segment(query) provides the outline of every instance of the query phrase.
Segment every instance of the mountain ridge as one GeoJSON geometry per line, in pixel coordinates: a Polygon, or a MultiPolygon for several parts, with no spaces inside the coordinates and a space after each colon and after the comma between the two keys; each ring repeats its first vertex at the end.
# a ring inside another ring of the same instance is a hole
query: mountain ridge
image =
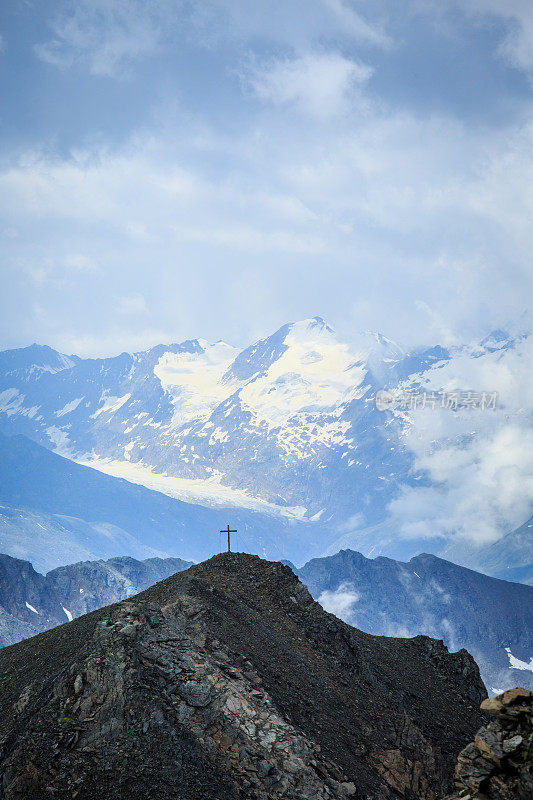
{"type": "Polygon", "coordinates": [[[117,800],[126,794],[134,800],[146,797],[147,787],[160,798],[219,800],[290,797],[308,800],[371,795],[382,800],[416,797],[429,800],[442,790],[451,789],[454,757],[483,721],[477,705],[486,695],[475,664],[467,652],[449,654],[441,643],[421,636],[414,640],[382,640],[349,627],[318,606],[289,568],[243,554],[223,554],[169,578],[130,600],[94,612],[0,652],[0,758],[5,800],[18,800],[25,795],[40,800],[52,794],[60,800],[75,795],[81,800],[117,800]]]}
{"type": "Polygon", "coordinates": [[[380,556],[372,560],[352,550],[343,550],[333,556],[313,559],[296,572],[315,598],[345,621],[373,634],[413,636],[423,634],[442,639],[452,651],[465,647],[476,660],[488,687],[494,693],[519,684],[533,689],[533,587],[488,576],[430,554],[420,554],[406,563],[380,556]]]}
{"type": "Polygon", "coordinates": [[[141,561],[128,557],[116,557],[106,560],[80,562],[56,568],[43,575],[37,572],[29,562],[0,553],[0,648],[54,627],[109,604],[136,594],[170,575],[190,567],[191,563],[178,558],[149,558],[141,561]]]}
{"type": "MultiPolygon", "coordinates": [[[[346,622],[374,635],[411,637],[426,635],[442,640],[450,651],[465,649],[475,657],[487,686],[493,693],[520,683],[533,686],[533,665],[530,660],[533,644],[533,587],[511,584],[451,563],[430,554],[421,554],[407,563],[381,557],[371,560],[354,551],[340,551],[336,556],[313,559],[301,568],[288,565],[325,609],[346,622]]],[[[35,574],[31,564],[0,554],[0,645],[10,644],[82,614],[123,599],[191,565],[179,559],[150,558],[140,561],[127,557],[76,563],[52,570],[45,576],[35,574]],[[50,604],[53,600],[54,605],[50,618],[50,604]]]]}
{"type": "MultiPolygon", "coordinates": [[[[411,432],[420,421],[408,407],[382,408],[375,403],[376,392],[385,389],[404,397],[453,390],[465,394],[465,381],[477,383],[525,362],[524,337],[512,337],[501,331],[467,346],[434,346],[407,351],[377,333],[343,342],[323,320],[315,318],[282,326],[278,331],[243,349],[198,339],[109,358],[68,360],[52,371],[33,370],[31,353],[7,350],[2,360],[20,361],[19,370],[0,366],[0,430],[13,435],[19,433],[72,460],[202,507],[243,508],[310,524],[301,540],[313,540],[312,547],[303,552],[300,560],[343,547],[404,559],[423,548],[446,555],[446,548],[474,547],[474,540],[493,541],[523,520],[513,506],[502,514],[495,498],[479,501],[481,515],[487,502],[491,508],[479,534],[470,531],[466,519],[456,519],[456,504],[445,514],[413,520],[413,502],[427,497],[421,508],[433,508],[431,492],[440,492],[437,465],[421,457],[411,432]],[[401,505],[407,494],[412,503],[401,505]]],[[[451,438],[427,444],[435,459],[441,446],[457,448],[457,459],[487,425],[487,437],[500,410],[476,411],[470,406],[466,409],[430,409],[420,413],[435,414],[435,426],[451,424],[451,438]]],[[[519,554],[511,548],[503,568],[518,568],[519,554]]],[[[295,552],[266,550],[263,554],[297,560],[295,552]]],[[[280,528],[279,541],[290,538],[291,524],[280,528]]],[[[51,360],[41,354],[33,361],[51,360]]],[[[470,523],[477,526],[478,513],[470,523]]]]}

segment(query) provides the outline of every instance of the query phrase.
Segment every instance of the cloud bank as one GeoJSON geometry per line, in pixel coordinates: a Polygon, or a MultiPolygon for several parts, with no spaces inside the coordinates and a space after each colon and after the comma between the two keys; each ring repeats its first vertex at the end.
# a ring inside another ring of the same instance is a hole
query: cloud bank
{"type": "Polygon", "coordinates": [[[514,348],[476,358],[466,356],[453,359],[450,365],[433,372],[427,391],[483,389],[499,393],[496,410],[466,409],[454,413],[444,409],[409,411],[410,421],[405,430],[405,443],[415,455],[415,469],[423,472],[433,485],[417,488],[405,487],[389,508],[400,534],[408,538],[447,536],[481,545],[494,541],[529,518],[533,512],[533,383],[531,371],[533,360],[533,341],[528,337],[521,340],[514,348]]]}

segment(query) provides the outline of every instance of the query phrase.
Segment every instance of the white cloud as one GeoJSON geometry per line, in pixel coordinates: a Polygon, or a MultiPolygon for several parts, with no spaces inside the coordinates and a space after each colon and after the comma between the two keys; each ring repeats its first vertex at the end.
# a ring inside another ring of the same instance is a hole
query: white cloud
{"type": "Polygon", "coordinates": [[[139,352],[162,343],[170,344],[174,339],[171,331],[154,328],[148,325],[140,327],[137,325],[131,329],[124,325],[117,323],[105,333],[95,335],[81,334],[74,330],[65,332],[62,328],[59,336],[50,335],[50,345],[58,348],[60,343],[68,342],[67,353],[78,355],[85,358],[98,357],[106,357],[111,353],[115,355],[122,352],[139,352]]]}
{"type": "Polygon", "coordinates": [[[148,310],[145,297],[139,293],[121,297],[117,306],[118,313],[128,315],[139,315],[146,314],[148,310]]]}
{"type": "Polygon", "coordinates": [[[510,23],[508,32],[499,47],[500,54],[509,60],[511,64],[529,73],[533,72],[533,6],[529,0],[470,0],[470,3],[475,10],[483,13],[501,17],[510,23]]]}
{"type": "Polygon", "coordinates": [[[365,40],[383,46],[389,46],[391,43],[391,39],[379,26],[371,24],[355,11],[354,7],[343,0],[323,0],[324,5],[338,21],[344,30],[359,40],[365,40]]]}
{"type": "Polygon", "coordinates": [[[368,4],[363,13],[356,11],[353,4],[342,0],[270,0],[266,2],[250,3],[246,0],[213,0],[208,4],[196,4],[193,11],[193,19],[198,33],[209,47],[219,39],[272,42],[281,47],[303,50],[326,40],[355,42],[380,48],[389,48],[393,42],[380,21],[370,19],[374,10],[368,4]]]}
{"type": "Polygon", "coordinates": [[[355,62],[337,53],[311,53],[299,57],[271,61],[265,64],[253,66],[243,80],[250,86],[255,96],[264,101],[283,106],[295,104],[303,110],[315,117],[327,117],[345,112],[349,107],[349,103],[357,86],[366,82],[372,74],[372,70],[369,66],[355,62]]]}
{"type": "Polygon", "coordinates": [[[65,4],[62,12],[58,13],[51,23],[53,39],[35,46],[36,55],[44,61],[60,68],[68,68],[75,64],[86,65],[94,76],[114,76],[122,74],[125,67],[135,59],[151,55],[159,50],[168,32],[178,21],[181,3],[170,0],[159,0],[155,3],[142,0],[78,0],[73,4],[65,4]]]}
{"type": "Polygon", "coordinates": [[[440,13],[447,6],[478,18],[484,25],[489,20],[499,19],[503,21],[507,29],[503,36],[497,49],[498,55],[503,58],[510,64],[533,77],[533,6],[530,0],[449,0],[444,4],[439,0],[428,0],[422,5],[428,13],[440,13]]]}
{"type": "Polygon", "coordinates": [[[494,410],[466,410],[455,413],[445,410],[420,410],[411,414],[411,425],[406,429],[405,443],[415,455],[415,468],[428,474],[433,486],[418,488],[405,487],[389,508],[401,535],[408,538],[452,535],[458,539],[483,544],[496,540],[504,533],[523,523],[533,513],[533,422],[530,411],[533,406],[533,380],[531,369],[533,358],[533,342],[530,337],[511,350],[475,358],[469,356],[454,358],[451,365],[435,371],[427,390],[470,390],[498,392],[498,407],[494,410]]]}
{"type": "MultiPolygon", "coordinates": [[[[80,253],[106,275],[110,301],[124,292],[144,294],[148,264],[151,272],[150,308],[162,315],[153,327],[171,329],[179,318],[184,338],[196,334],[245,341],[291,319],[308,316],[311,308],[336,324],[344,316],[344,330],[377,329],[408,344],[432,341],[443,333],[449,342],[502,324],[531,296],[533,279],[529,258],[533,243],[529,220],[532,127],[496,135],[471,130],[444,118],[418,119],[410,115],[373,109],[363,116],[352,113],[313,125],[302,115],[295,115],[288,127],[284,108],[273,106],[268,115],[231,138],[192,121],[172,120],[155,135],[146,133],[117,148],[87,147],[62,158],[34,152],[24,153],[0,171],[0,205],[6,228],[18,231],[18,238],[5,241],[5,267],[20,281],[20,264],[45,282],[72,253],[80,253]],[[268,272],[272,308],[268,313],[252,295],[243,305],[240,287],[251,269],[254,275],[268,272]],[[190,298],[206,307],[206,329],[199,328],[190,298]],[[180,305],[180,314],[167,303],[172,293],[180,305]],[[210,173],[204,166],[215,162],[220,166],[210,173]],[[314,277],[310,281],[307,272],[312,262],[314,277]],[[227,328],[228,314],[235,324],[227,328]]],[[[67,279],[85,281],[82,291],[89,291],[90,270],[75,269],[73,261],[67,279]]],[[[57,334],[41,330],[41,338],[57,334]]],[[[68,301],[61,312],[68,315],[68,301]]]]}
{"type": "Polygon", "coordinates": [[[36,259],[16,259],[16,268],[26,273],[37,286],[41,286],[45,284],[58,285],[74,284],[81,274],[98,274],[100,269],[93,259],[84,254],[67,251],[64,255],[58,253],[55,257],[47,256],[36,259]]]}
{"type": "Polygon", "coordinates": [[[85,67],[95,76],[122,77],[135,60],[159,54],[165,47],[173,47],[182,27],[186,26],[189,34],[209,48],[215,40],[261,38],[292,47],[308,46],[319,41],[325,36],[365,42],[380,47],[390,46],[390,39],[380,25],[369,21],[343,0],[274,0],[268,3],[251,4],[237,0],[214,0],[210,3],[188,4],[182,0],[79,0],[75,4],[65,0],[49,23],[53,38],[37,45],[34,50],[40,59],[64,70],[75,64],[85,67]]]}
{"type": "Polygon", "coordinates": [[[360,596],[349,583],[343,583],[335,590],[326,590],[322,592],[318,598],[318,601],[326,611],[333,614],[344,621],[351,622],[353,607],[359,600],[360,596]]]}

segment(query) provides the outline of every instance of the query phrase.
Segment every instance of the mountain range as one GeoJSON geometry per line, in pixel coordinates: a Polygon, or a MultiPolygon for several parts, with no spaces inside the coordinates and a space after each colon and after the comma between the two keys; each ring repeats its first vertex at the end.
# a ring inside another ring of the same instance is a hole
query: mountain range
{"type": "Polygon", "coordinates": [[[354,551],[344,550],[331,557],[313,559],[296,572],[311,593],[326,609],[357,628],[376,635],[411,637],[423,634],[444,641],[450,652],[465,648],[475,659],[487,688],[494,694],[518,685],[533,689],[533,587],[497,579],[474,571],[429,554],[421,554],[404,563],[383,557],[368,559],[354,551]]]}
{"type": "Polygon", "coordinates": [[[201,560],[220,549],[220,532],[229,520],[238,531],[236,541],[240,548],[261,553],[274,553],[279,557],[299,557],[301,551],[319,545],[313,541],[322,527],[304,523],[302,527],[289,519],[243,508],[222,508],[192,504],[79,464],[56,454],[21,435],[6,437],[0,433],[0,552],[31,561],[36,569],[46,571],[75,561],[129,555],[138,558],[175,556],[189,560],[201,560]]]}
{"type": "Polygon", "coordinates": [[[386,639],[357,631],[323,610],[288,567],[243,554],[223,554],[171,577],[135,597],[97,611],[0,651],[0,783],[3,800],[55,798],[59,800],[142,800],[150,795],[162,800],[338,800],[353,798],[432,800],[451,791],[455,758],[485,720],[478,707],[486,695],[475,661],[464,650],[450,655],[442,643],[423,636],[412,639],[386,639]]]}
{"type": "MultiPolygon", "coordinates": [[[[517,685],[533,689],[533,587],[498,580],[427,554],[419,555],[406,564],[382,557],[368,559],[355,551],[342,551],[333,557],[314,559],[295,572],[314,598],[327,610],[349,624],[374,635],[412,637],[423,635],[442,640],[450,651],[465,649],[475,658],[486,686],[493,695],[517,685]]],[[[11,644],[101,607],[127,598],[170,576],[191,566],[190,562],[175,558],[167,559],[153,558],[142,561],[127,557],[77,563],[53,569],[44,576],[36,572],[29,562],[0,554],[0,646],[11,644]]]]}
{"type": "Polygon", "coordinates": [[[107,560],[81,562],[52,570],[45,576],[37,572],[29,562],[0,553],[0,648],[12,644],[64,623],[84,614],[136,594],[166,577],[190,567],[192,563],[173,558],[166,559],[154,558],[139,561],[130,557],[120,557],[107,560]]]}
{"type": "MultiPolygon", "coordinates": [[[[375,401],[382,389],[400,396],[470,388],[464,381],[495,373],[520,349],[522,341],[497,330],[481,342],[462,347],[433,346],[408,352],[379,334],[359,336],[354,344],[343,343],[320,317],[285,326],[272,335],[241,350],[224,343],[192,340],[110,358],[90,359],[64,355],[40,345],[0,353],[0,430],[12,440],[19,434],[73,463],[94,469],[82,474],[96,486],[95,470],[147,488],[155,492],[185,504],[171,506],[194,533],[195,543],[171,549],[165,536],[155,537],[145,525],[140,549],[127,535],[139,540],[134,516],[118,506],[127,501],[125,483],[108,483],[117,497],[93,514],[81,501],[73,511],[71,502],[26,502],[28,492],[20,485],[20,500],[0,498],[19,510],[25,531],[47,523],[30,517],[37,512],[76,518],[72,539],[94,536],[101,548],[77,553],[45,568],[79,559],[128,554],[138,557],[170,555],[193,559],[204,558],[216,548],[203,546],[207,521],[211,532],[225,524],[228,510],[242,532],[258,531],[243,548],[274,558],[288,558],[300,564],[310,558],[348,548],[404,560],[424,551],[515,579],[530,580],[532,559],[513,535],[503,550],[499,541],[527,519],[527,503],[513,503],[506,519],[496,507],[479,535],[468,532],[488,505],[482,496],[459,532],[451,513],[430,516],[439,497],[421,501],[421,493],[443,485],[420,458],[413,444],[414,414],[404,402],[383,409],[375,401]],[[412,520],[414,503],[432,510],[426,519],[412,520]],[[104,550],[105,538],[122,537],[120,549],[104,550]],[[408,510],[409,526],[397,515],[398,503],[408,510]],[[220,512],[210,517],[206,509],[220,512]]],[[[481,434],[471,427],[482,423],[481,412],[447,409],[450,431],[443,430],[437,449],[453,440],[457,462],[462,464],[462,452],[481,434]]],[[[429,408],[430,430],[442,430],[442,418],[429,408]]],[[[530,529],[527,524],[519,538],[530,555],[530,529]]],[[[36,561],[33,553],[15,552],[0,543],[1,550],[36,561]]],[[[482,419],[497,420],[489,408],[482,419]]]]}

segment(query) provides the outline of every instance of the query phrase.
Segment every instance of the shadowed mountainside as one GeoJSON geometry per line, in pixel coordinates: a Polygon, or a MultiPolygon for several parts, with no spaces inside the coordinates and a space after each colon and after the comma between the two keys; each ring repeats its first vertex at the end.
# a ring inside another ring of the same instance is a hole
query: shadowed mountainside
{"type": "Polygon", "coordinates": [[[533,689],[533,667],[529,664],[533,648],[533,587],[496,579],[429,554],[420,554],[406,563],[382,557],[369,560],[356,551],[344,550],[333,556],[312,560],[296,572],[312,593],[327,609],[354,626],[373,634],[411,636],[422,634],[443,640],[450,650],[467,649],[475,659],[488,688],[497,692],[518,685],[533,689]]]}
{"type": "Polygon", "coordinates": [[[35,571],[29,562],[0,553],[0,647],[14,643],[61,624],[73,618],[136,594],[172,574],[188,568],[192,563],[175,558],[164,559],[154,558],[141,561],[125,556],[106,560],[80,562],[55,569],[44,576],[35,571]]]}
{"type": "Polygon", "coordinates": [[[486,694],[474,661],[464,650],[450,655],[442,643],[422,636],[411,639],[388,639],[362,633],[323,611],[288,567],[243,554],[223,554],[162,581],[138,596],[87,615],[0,652],[0,759],[2,800],[65,798],[83,800],[141,799],[146,797],[221,800],[233,798],[323,798],[372,797],[376,800],[397,798],[431,800],[450,790],[456,753],[469,741],[483,720],[478,706],[486,694]]]}

